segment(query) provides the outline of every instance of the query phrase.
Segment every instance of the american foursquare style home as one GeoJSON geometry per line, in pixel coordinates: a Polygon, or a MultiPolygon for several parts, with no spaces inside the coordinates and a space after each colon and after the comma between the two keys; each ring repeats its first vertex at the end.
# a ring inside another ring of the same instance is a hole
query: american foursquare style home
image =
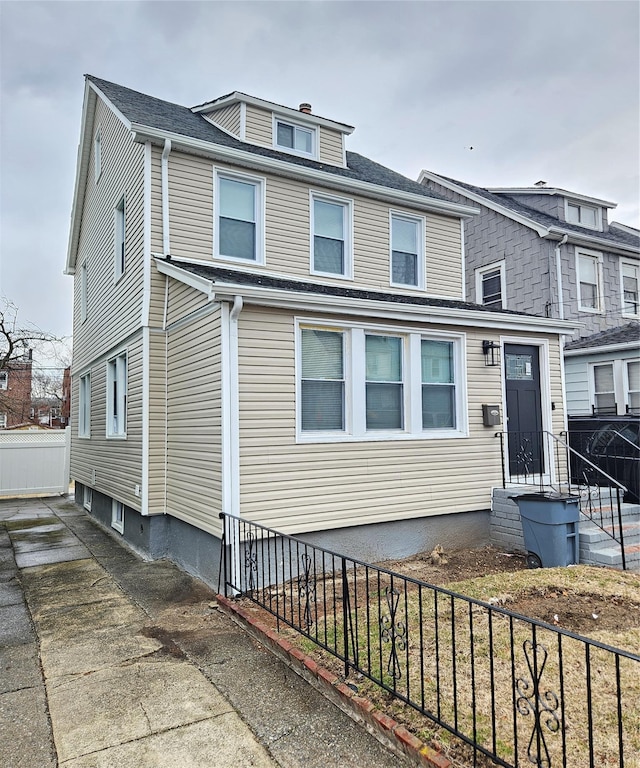
{"type": "Polygon", "coordinates": [[[465,290],[464,222],[479,211],[472,205],[457,203],[346,148],[352,126],[314,114],[307,103],[295,110],[236,91],[188,109],[88,75],[86,82],[67,267],[75,282],[71,470],[79,499],[96,517],[153,557],[167,556],[205,578],[215,580],[221,510],[368,559],[402,556],[441,542],[448,546],[487,542],[492,487],[503,482],[499,430],[540,428],[558,433],[565,425],[561,336],[574,332],[572,323],[469,302],[465,290]]]}

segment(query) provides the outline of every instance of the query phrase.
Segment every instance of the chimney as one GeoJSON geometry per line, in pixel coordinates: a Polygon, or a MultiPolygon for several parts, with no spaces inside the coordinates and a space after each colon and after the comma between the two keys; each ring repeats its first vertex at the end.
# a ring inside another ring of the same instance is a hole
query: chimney
{"type": "Polygon", "coordinates": [[[543,180],[539,180],[541,181],[537,181],[534,186],[539,187],[545,187],[547,186],[547,182],[543,180]]]}
{"type": "Polygon", "coordinates": [[[299,111],[307,114],[311,114],[311,108],[312,110],[311,104],[307,103],[301,103],[299,106],[299,111]]]}

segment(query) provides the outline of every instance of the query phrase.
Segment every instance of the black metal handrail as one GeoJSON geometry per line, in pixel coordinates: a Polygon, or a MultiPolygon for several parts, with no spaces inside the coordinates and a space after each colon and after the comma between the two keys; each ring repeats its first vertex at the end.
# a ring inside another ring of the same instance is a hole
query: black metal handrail
{"type": "Polygon", "coordinates": [[[627,488],[584,455],[570,446],[566,440],[547,430],[531,432],[498,432],[501,443],[503,487],[522,485],[536,487],[541,491],[548,489],[577,495],[580,499],[580,511],[621,547],[622,569],[626,569],[626,561],[622,515],[622,502],[627,488]]]}
{"type": "Polygon", "coordinates": [[[492,605],[311,544],[298,537],[289,536],[254,522],[222,514],[223,524],[221,590],[228,596],[245,596],[274,616],[279,630],[282,622],[343,662],[345,678],[354,670],[465,742],[477,766],[484,760],[511,768],[525,764],[556,768],[574,766],[622,765],[640,751],[640,737],[635,726],[634,711],[640,674],[640,656],[588,639],[562,629],[492,605]]]}

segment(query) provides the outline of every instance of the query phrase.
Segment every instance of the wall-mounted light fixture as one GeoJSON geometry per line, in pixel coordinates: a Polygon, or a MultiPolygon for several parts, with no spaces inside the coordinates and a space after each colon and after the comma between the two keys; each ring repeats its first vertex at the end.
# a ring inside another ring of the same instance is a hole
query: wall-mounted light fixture
{"type": "Polygon", "coordinates": [[[485,359],[485,366],[491,367],[499,365],[499,355],[500,345],[493,341],[487,340],[483,340],[482,345],[482,349],[485,359]]]}

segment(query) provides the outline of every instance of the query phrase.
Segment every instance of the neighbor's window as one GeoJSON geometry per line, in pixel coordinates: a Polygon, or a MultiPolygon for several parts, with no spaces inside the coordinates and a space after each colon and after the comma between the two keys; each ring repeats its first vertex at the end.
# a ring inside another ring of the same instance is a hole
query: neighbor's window
{"type": "Polygon", "coordinates": [[[629,361],[627,364],[627,409],[629,413],[636,415],[640,415],[640,362],[636,361],[629,361]]]}
{"type": "Polygon", "coordinates": [[[329,197],[312,195],[312,272],[345,277],[351,274],[351,202],[329,197]]]}
{"type": "Polygon", "coordinates": [[[79,401],[78,424],[78,437],[90,437],[90,414],[91,392],[91,377],[89,373],[80,377],[79,384],[79,401]]]}
{"type": "Polygon", "coordinates": [[[264,260],[262,250],[262,182],[244,177],[237,176],[218,175],[217,184],[217,221],[216,252],[217,256],[248,261],[260,262],[264,260]]]}
{"type": "Polygon", "coordinates": [[[115,278],[116,280],[125,272],[125,249],[126,231],[125,208],[125,199],[123,195],[115,209],[115,278]]]}
{"type": "Polygon", "coordinates": [[[566,207],[566,220],[571,223],[576,224],[593,229],[601,229],[601,209],[592,206],[571,202],[567,202],[566,207]]]}
{"type": "Polygon", "coordinates": [[[127,354],[123,353],[107,362],[107,436],[116,437],[126,436],[127,375],[127,354]]]}
{"type": "Polygon", "coordinates": [[[476,296],[477,303],[498,309],[505,309],[504,284],[504,274],[505,266],[503,261],[477,269],[475,273],[476,281],[476,296]]]}
{"type": "Polygon", "coordinates": [[[579,310],[600,311],[601,307],[600,264],[600,256],[578,251],[576,253],[577,263],[579,310]]]}
{"type": "Polygon", "coordinates": [[[621,273],[623,314],[630,316],[637,317],[639,313],[639,300],[638,293],[639,289],[640,267],[636,263],[625,261],[621,261],[621,273]]]}
{"type": "Polygon", "coordinates": [[[298,154],[314,157],[315,155],[316,134],[314,129],[275,119],[275,147],[298,154]]]}
{"type": "Polygon", "coordinates": [[[355,325],[334,328],[318,327],[300,327],[299,398],[299,435],[302,440],[371,440],[425,437],[459,437],[466,434],[466,406],[464,388],[463,334],[427,335],[410,331],[401,333],[355,325]]]}
{"type": "Polygon", "coordinates": [[[594,403],[595,411],[604,414],[615,414],[617,409],[616,402],[614,375],[614,367],[612,363],[593,365],[594,403]]]}
{"type": "Polygon", "coordinates": [[[8,372],[6,371],[0,371],[0,390],[7,390],[8,386],[8,372]]]}
{"type": "Polygon", "coordinates": [[[395,285],[422,287],[423,281],[422,273],[423,235],[424,220],[399,214],[391,214],[391,283],[395,285]]]}

